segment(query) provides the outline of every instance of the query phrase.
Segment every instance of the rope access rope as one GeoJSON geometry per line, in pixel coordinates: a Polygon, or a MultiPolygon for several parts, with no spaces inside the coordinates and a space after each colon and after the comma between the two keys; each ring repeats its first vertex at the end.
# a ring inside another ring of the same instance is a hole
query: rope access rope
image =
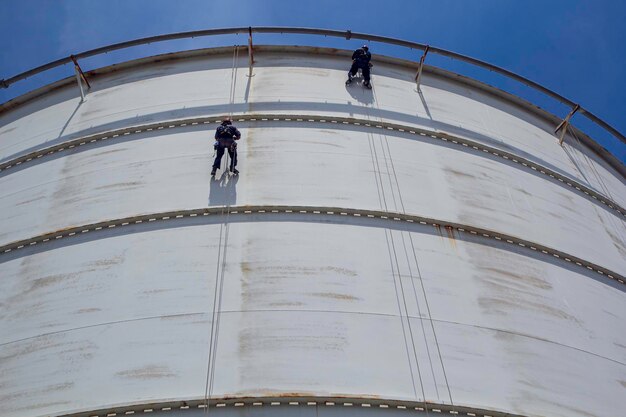
{"type": "MultiPolygon", "coordinates": [[[[395,291],[405,343],[405,347],[407,350],[407,356],[411,356],[408,351],[406,330],[401,306],[399,297],[401,297],[406,317],[406,327],[408,327],[412,350],[420,385],[420,389],[424,403],[426,404],[426,397],[423,379],[417,355],[414,338],[409,318],[408,309],[402,281],[397,253],[391,230],[385,229],[385,237],[391,264],[395,291]],[[396,271],[394,272],[394,261],[396,271]],[[398,280],[396,281],[396,272],[398,280]]],[[[379,159],[373,134],[367,134],[371,141],[371,148],[374,167],[374,174],[378,177],[376,183],[379,188],[378,193],[379,197],[379,201],[385,213],[389,213],[389,209],[384,189],[379,159]]],[[[409,368],[412,377],[414,394],[417,395],[412,367],[409,359],[409,368]]],[[[374,87],[372,84],[372,95],[375,103],[376,100],[374,87]]],[[[428,417],[429,413],[427,405],[425,410],[428,417]]],[[[368,120],[371,117],[368,110],[367,114],[368,120]]],[[[395,196],[392,195],[395,205],[395,196]]]]}
{"type": "MultiPolygon", "coordinates": [[[[220,231],[217,262],[216,269],[214,294],[213,301],[213,310],[211,326],[211,334],[209,348],[207,371],[205,387],[205,413],[208,413],[210,400],[213,390],[219,334],[219,328],[221,316],[220,312],[221,308],[224,282],[229,231],[230,201],[227,200],[225,205],[222,206],[221,215],[224,218],[224,210],[226,210],[226,216],[224,222],[220,224],[220,231]],[[224,248],[222,252],[222,239],[224,243],[224,248]]],[[[229,92],[229,119],[232,115],[236,87],[236,83],[238,64],[239,48],[236,44],[233,51],[233,58],[231,70],[231,76],[229,92]]],[[[225,160],[227,170],[230,164],[229,157],[229,153],[225,152],[226,156],[225,160]]],[[[213,178],[209,181],[215,181],[213,178]]]]}

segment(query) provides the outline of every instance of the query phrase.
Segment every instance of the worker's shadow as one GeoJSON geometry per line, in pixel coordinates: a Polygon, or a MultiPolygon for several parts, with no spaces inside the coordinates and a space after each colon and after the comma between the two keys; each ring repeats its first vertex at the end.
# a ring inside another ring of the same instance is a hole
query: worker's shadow
{"type": "Polygon", "coordinates": [[[218,177],[212,177],[210,180],[209,199],[208,206],[229,206],[236,205],[237,198],[236,189],[236,185],[239,179],[239,175],[234,175],[224,172],[218,177]]]}
{"type": "Polygon", "coordinates": [[[346,84],[345,87],[349,94],[356,100],[364,104],[371,104],[374,102],[373,89],[367,88],[363,85],[363,78],[360,72],[357,76],[353,77],[353,81],[349,84],[346,84]]]}

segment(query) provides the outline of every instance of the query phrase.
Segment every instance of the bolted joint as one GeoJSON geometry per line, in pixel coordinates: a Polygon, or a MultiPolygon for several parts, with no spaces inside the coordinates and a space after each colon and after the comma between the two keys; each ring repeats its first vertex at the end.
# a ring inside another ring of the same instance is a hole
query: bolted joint
{"type": "Polygon", "coordinates": [[[346,33],[346,40],[350,40],[352,36],[352,34],[351,30],[347,30],[346,33]]]}

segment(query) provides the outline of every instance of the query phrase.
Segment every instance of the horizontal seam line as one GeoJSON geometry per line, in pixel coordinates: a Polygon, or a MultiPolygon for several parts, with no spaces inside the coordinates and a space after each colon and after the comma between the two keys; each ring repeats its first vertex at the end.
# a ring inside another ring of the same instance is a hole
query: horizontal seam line
{"type": "Polygon", "coordinates": [[[433,322],[450,324],[463,326],[505,333],[525,338],[527,338],[539,341],[556,345],[562,347],[580,352],[613,362],[626,367],[626,364],[615,359],[609,358],[596,353],[585,350],[584,349],[554,341],[540,337],[522,333],[520,333],[510,330],[494,328],[490,327],[458,322],[440,319],[431,319],[433,322]]]}
{"type": "Polygon", "coordinates": [[[168,315],[155,316],[136,318],[115,321],[99,323],[83,326],[55,331],[27,337],[6,342],[0,343],[0,346],[4,346],[25,341],[42,337],[45,337],[68,332],[109,325],[119,324],[140,321],[162,318],[166,318],[207,314],[203,312],[197,312],[195,313],[184,313],[168,315]]]}
{"type": "Polygon", "coordinates": [[[250,214],[274,214],[313,215],[316,220],[320,218],[320,214],[344,217],[353,217],[365,220],[369,219],[390,221],[394,223],[399,220],[408,223],[428,223],[435,227],[447,227],[455,229],[459,232],[467,232],[474,236],[489,240],[493,239],[511,244],[534,251],[540,251],[553,257],[596,272],[622,284],[626,284],[626,278],[608,269],[558,250],[523,239],[501,233],[472,226],[414,215],[399,213],[331,207],[307,206],[230,206],[225,213],[224,207],[217,206],[209,208],[191,209],[154,213],[109,220],[67,228],[8,243],[0,247],[0,255],[24,248],[29,246],[54,240],[65,239],[81,235],[87,232],[97,231],[114,227],[121,227],[156,221],[170,221],[195,217],[233,215],[237,214],[243,216],[250,214]]]}
{"type": "MultiPolygon", "coordinates": [[[[459,145],[471,146],[495,156],[529,168],[536,167],[534,171],[538,171],[545,176],[565,180],[565,188],[577,190],[575,186],[583,187],[581,191],[608,201],[607,202],[599,201],[596,202],[608,207],[611,211],[616,211],[626,218],[626,210],[608,197],[573,179],[555,172],[550,169],[504,150],[496,148],[471,140],[441,132],[437,132],[418,127],[412,127],[389,122],[378,122],[382,127],[391,127],[395,130],[404,129],[402,133],[421,136],[419,132],[426,132],[427,136],[436,139],[443,139],[447,142],[450,138],[456,140],[459,145]],[[609,207],[609,203],[617,208],[609,207]],[[571,181],[572,185],[566,184],[571,181]]],[[[33,161],[41,154],[57,153],[67,151],[70,144],[76,147],[86,146],[94,141],[99,141],[107,139],[114,139],[113,134],[117,137],[122,137],[135,134],[138,129],[143,133],[146,129],[160,127],[168,127],[174,124],[174,128],[187,127],[194,123],[203,123],[208,120],[212,124],[217,123],[220,116],[209,116],[201,118],[180,119],[130,127],[99,133],[70,140],[54,146],[42,149],[18,156],[8,161],[0,163],[0,173],[5,170],[16,165],[26,163],[29,158],[33,161]],[[129,135],[124,135],[125,131],[129,135]],[[85,142],[82,146],[80,142],[85,142]]],[[[377,127],[364,124],[369,120],[352,118],[310,115],[260,114],[246,114],[233,117],[244,122],[255,121],[253,122],[266,121],[273,122],[276,117],[279,121],[316,123],[322,120],[329,120],[342,121],[342,126],[351,125],[375,128],[377,127]]]]}

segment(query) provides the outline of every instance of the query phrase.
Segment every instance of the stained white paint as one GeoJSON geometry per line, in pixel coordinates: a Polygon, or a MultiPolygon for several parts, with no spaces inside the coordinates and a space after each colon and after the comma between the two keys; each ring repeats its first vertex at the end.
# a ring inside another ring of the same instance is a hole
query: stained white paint
{"type": "MultiPolygon", "coordinates": [[[[534,416],[617,416],[626,406],[626,300],[623,286],[554,258],[476,237],[449,235],[430,226],[360,221],[348,218],[326,224],[308,218],[276,217],[269,221],[231,222],[227,228],[211,220],[182,220],[97,232],[0,257],[0,414],[11,417],[57,415],[118,405],[204,397],[216,285],[224,261],[214,381],[210,384],[212,396],[272,396],[297,393],[307,396],[362,396],[463,405],[534,416]]],[[[397,211],[483,227],[546,245],[622,273],[626,270],[625,222],[615,213],[571,190],[499,159],[414,136],[355,127],[303,122],[242,122],[239,177],[209,177],[213,124],[142,133],[77,149],[0,174],[0,244],[80,224],[161,211],[225,205],[304,205],[397,211]]],[[[408,69],[375,65],[373,92],[343,85],[345,63],[327,55],[259,54],[252,79],[243,67],[237,72],[234,105],[228,105],[232,56],[163,63],[93,80],[94,88],[79,107],[74,89],[55,92],[0,116],[0,149],[2,160],[84,134],[174,118],[249,112],[333,115],[383,120],[448,132],[511,151],[578,180],[625,204],[624,179],[587,151],[559,147],[546,124],[510,104],[464,85],[425,75],[421,97],[414,89],[408,69]]]]}

